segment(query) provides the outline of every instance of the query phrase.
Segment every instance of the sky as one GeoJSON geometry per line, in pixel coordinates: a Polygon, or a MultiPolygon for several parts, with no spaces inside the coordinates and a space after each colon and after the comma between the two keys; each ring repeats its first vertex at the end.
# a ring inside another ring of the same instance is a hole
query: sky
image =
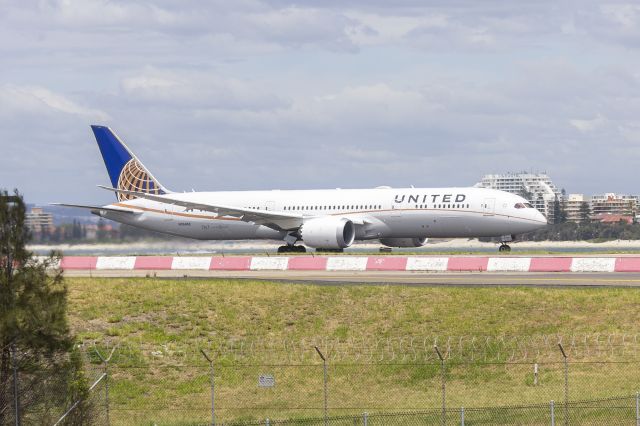
{"type": "Polygon", "coordinates": [[[29,202],[110,203],[114,195],[95,186],[110,183],[89,124],[109,125],[165,187],[175,191],[374,187],[379,185],[429,187],[474,185],[484,174],[526,171],[547,172],[558,186],[570,193],[640,193],[638,178],[640,155],[640,3],[628,1],[558,0],[302,0],[118,1],[96,0],[0,1],[0,188],[18,188],[29,202]]]}

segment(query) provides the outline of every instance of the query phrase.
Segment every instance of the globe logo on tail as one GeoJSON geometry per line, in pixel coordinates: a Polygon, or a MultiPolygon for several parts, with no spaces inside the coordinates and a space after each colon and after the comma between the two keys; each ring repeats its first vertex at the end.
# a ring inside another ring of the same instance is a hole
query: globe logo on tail
{"type": "MultiPolygon", "coordinates": [[[[165,192],[160,189],[160,185],[155,181],[141,164],[134,158],[133,158],[125,164],[120,173],[118,181],[118,189],[153,194],[161,194],[165,192]]],[[[118,193],[118,200],[121,201],[136,199],[134,195],[118,193]]]]}

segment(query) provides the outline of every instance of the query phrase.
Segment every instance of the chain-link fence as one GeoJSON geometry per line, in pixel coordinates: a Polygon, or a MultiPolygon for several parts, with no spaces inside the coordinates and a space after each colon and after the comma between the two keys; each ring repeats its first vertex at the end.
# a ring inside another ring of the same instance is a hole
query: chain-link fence
{"type": "Polygon", "coordinates": [[[557,342],[523,356],[504,355],[507,345],[486,344],[484,355],[477,346],[472,360],[446,345],[424,345],[424,352],[391,350],[388,345],[381,354],[351,352],[319,340],[298,353],[289,345],[276,345],[278,350],[268,351],[262,345],[248,344],[238,351],[219,350],[209,344],[186,348],[166,344],[152,347],[128,344],[86,343],[82,349],[84,371],[82,375],[54,374],[29,367],[34,358],[27,354],[16,354],[17,387],[10,376],[0,396],[3,412],[0,424],[34,424],[193,425],[197,424],[244,425],[270,424],[277,425],[406,425],[573,424],[640,424],[639,399],[636,392],[640,389],[640,361],[632,347],[636,341],[609,339],[606,348],[557,342]]]}
{"type": "Polygon", "coordinates": [[[66,354],[37,353],[22,350],[17,346],[10,345],[6,350],[0,350],[4,357],[0,365],[0,425],[62,425],[107,424],[104,408],[104,389],[106,376],[91,364],[82,363],[83,352],[76,351],[66,354]]]}
{"type": "Polygon", "coordinates": [[[572,424],[631,424],[637,419],[635,390],[640,386],[640,362],[612,363],[570,363],[568,394],[565,394],[564,363],[538,364],[538,378],[535,384],[534,365],[518,364],[461,364],[445,367],[444,382],[439,374],[440,364],[350,364],[328,365],[325,389],[323,365],[214,365],[214,383],[207,368],[194,366],[155,368],[142,383],[135,380],[146,376],[143,368],[129,367],[114,369],[114,394],[117,386],[119,395],[112,400],[111,413],[116,424],[134,424],[148,422],[155,424],[185,424],[189,422],[227,424],[265,424],[268,418],[271,424],[315,424],[327,417],[330,424],[416,424],[440,424],[443,417],[448,424],[515,424],[550,424],[553,418],[558,425],[565,424],[565,417],[572,424]]]}

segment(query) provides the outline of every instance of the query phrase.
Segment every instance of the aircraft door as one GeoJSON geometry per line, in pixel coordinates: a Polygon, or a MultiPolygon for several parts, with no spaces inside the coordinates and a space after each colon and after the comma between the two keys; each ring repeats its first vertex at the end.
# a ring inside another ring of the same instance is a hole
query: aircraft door
{"type": "Polygon", "coordinates": [[[275,209],[275,202],[273,201],[267,201],[266,204],[266,210],[269,211],[274,211],[275,209]]]}
{"type": "Polygon", "coordinates": [[[483,205],[483,215],[486,216],[491,216],[495,214],[495,199],[493,198],[486,198],[488,199],[484,199],[483,205]]]}
{"type": "Polygon", "coordinates": [[[175,206],[172,204],[170,204],[166,203],[168,204],[163,204],[162,219],[165,222],[172,222],[174,219],[175,210],[175,206]]]}

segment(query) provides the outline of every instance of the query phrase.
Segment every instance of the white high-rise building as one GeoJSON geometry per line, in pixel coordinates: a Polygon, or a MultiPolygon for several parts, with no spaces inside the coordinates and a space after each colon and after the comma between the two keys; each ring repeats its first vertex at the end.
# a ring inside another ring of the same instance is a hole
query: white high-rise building
{"type": "Polygon", "coordinates": [[[44,231],[53,229],[53,216],[51,213],[47,213],[41,208],[37,207],[33,207],[30,212],[26,213],[25,218],[25,225],[33,232],[39,233],[44,231]]]}
{"type": "Polygon", "coordinates": [[[593,215],[610,214],[614,214],[628,216],[636,216],[639,197],[634,195],[607,193],[601,195],[593,195],[591,198],[591,207],[593,215]]]}
{"type": "Polygon", "coordinates": [[[564,207],[567,221],[576,223],[588,221],[590,220],[591,212],[591,197],[583,194],[569,194],[565,201],[564,207]]]}
{"type": "Polygon", "coordinates": [[[546,173],[528,173],[487,174],[474,186],[485,188],[490,188],[509,192],[521,196],[526,199],[537,209],[546,216],[549,223],[554,223],[554,204],[556,200],[561,200],[562,196],[561,192],[555,185],[546,173]]]}

